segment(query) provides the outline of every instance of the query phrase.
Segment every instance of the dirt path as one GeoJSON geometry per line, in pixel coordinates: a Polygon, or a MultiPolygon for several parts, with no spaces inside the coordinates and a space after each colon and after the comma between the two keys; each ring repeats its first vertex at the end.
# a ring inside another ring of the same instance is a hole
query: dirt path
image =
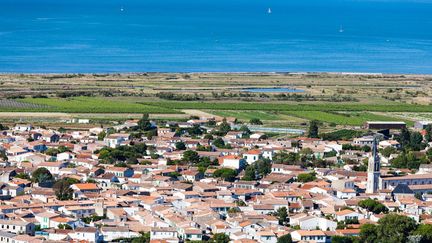
{"type": "Polygon", "coordinates": [[[217,117],[222,118],[222,117],[217,116],[213,114],[208,113],[200,110],[190,109],[185,109],[181,111],[189,115],[193,116],[197,116],[201,118],[201,117],[204,118],[210,118],[214,117],[219,118],[217,117]]]}

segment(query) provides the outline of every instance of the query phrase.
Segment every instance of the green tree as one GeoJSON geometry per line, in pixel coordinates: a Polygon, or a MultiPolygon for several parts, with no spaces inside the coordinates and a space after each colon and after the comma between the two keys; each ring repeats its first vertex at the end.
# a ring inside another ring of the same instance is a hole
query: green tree
{"type": "Polygon", "coordinates": [[[425,133],[425,138],[426,142],[431,142],[432,140],[432,125],[430,124],[429,124],[425,127],[426,135],[425,133]]]}
{"type": "Polygon", "coordinates": [[[81,221],[87,224],[91,224],[90,223],[99,221],[103,219],[106,219],[106,216],[99,216],[95,214],[87,217],[85,217],[81,218],[81,221]]]}
{"type": "Polygon", "coordinates": [[[276,212],[276,216],[278,219],[280,225],[284,225],[288,224],[289,220],[287,208],[286,207],[283,207],[279,208],[276,212]]]}
{"type": "Polygon", "coordinates": [[[183,155],[182,161],[193,164],[196,164],[200,162],[200,158],[197,152],[192,150],[188,150],[184,152],[183,155]]]}
{"type": "Polygon", "coordinates": [[[188,128],[187,131],[189,135],[194,136],[198,136],[203,134],[203,131],[199,125],[195,125],[191,128],[188,128]]]}
{"type": "Polygon", "coordinates": [[[331,243],[352,243],[356,242],[354,237],[346,236],[340,236],[336,235],[331,237],[331,243]]]}
{"type": "Polygon", "coordinates": [[[235,207],[231,207],[228,211],[229,214],[235,214],[241,212],[241,210],[239,208],[235,207]]]}
{"type": "Polygon", "coordinates": [[[398,156],[398,157],[391,160],[391,165],[396,168],[401,168],[418,169],[421,163],[425,163],[426,161],[426,157],[422,158],[417,158],[415,154],[411,151],[408,152],[404,151],[398,156]]]}
{"type": "Polygon", "coordinates": [[[32,181],[36,183],[42,183],[51,182],[53,179],[53,177],[49,170],[43,167],[41,167],[37,169],[32,173],[32,181]]]}
{"type": "Polygon", "coordinates": [[[365,224],[360,227],[360,241],[366,243],[373,243],[378,242],[377,239],[377,237],[376,226],[372,224],[365,224]]]}
{"type": "Polygon", "coordinates": [[[54,184],[53,189],[58,200],[71,200],[73,197],[73,191],[70,187],[71,185],[79,182],[78,180],[70,178],[64,178],[59,180],[54,184]]]}
{"type": "Polygon", "coordinates": [[[58,148],[58,153],[69,152],[71,151],[70,148],[62,145],[60,146],[58,146],[57,150],[58,148]]]}
{"type": "Polygon", "coordinates": [[[206,134],[204,137],[204,139],[213,140],[214,138],[212,134],[206,134]]]}
{"type": "Polygon", "coordinates": [[[97,136],[99,141],[103,141],[106,136],[107,135],[105,131],[100,132],[97,136]]]}
{"type": "Polygon", "coordinates": [[[317,178],[316,177],[314,173],[302,173],[297,176],[297,181],[305,183],[308,182],[313,181],[317,178]]]}
{"type": "Polygon", "coordinates": [[[230,130],[231,132],[231,127],[228,123],[225,117],[222,122],[218,127],[218,129],[217,127],[219,133],[221,134],[219,135],[226,135],[230,130]]]}
{"type": "Polygon", "coordinates": [[[244,175],[241,180],[250,181],[256,180],[256,174],[255,167],[251,165],[250,165],[246,167],[244,175]]]}
{"type": "Polygon", "coordinates": [[[410,131],[406,128],[403,128],[400,133],[397,140],[401,145],[404,148],[410,145],[411,137],[410,131]]]}
{"type": "Polygon", "coordinates": [[[278,237],[277,242],[278,243],[291,243],[293,242],[290,233],[289,233],[287,234],[286,234],[282,236],[278,237]]]}
{"type": "Polygon", "coordinates": [[[205,146],[198,144],[197,147],[197,149],[195,150],[200,151],[212,151],[212,146],[205,146]]]}
{"type": "Polygon", "coordinates": [[[410,136],[410,148],[414,150],[418,151],[424,148],[426,146],[423,143],[423,136],[418,132],[412,132],[410,136]]]}
{"type": "Polygon", "coordinates": [[[240,129],[238,130],[243,132],[243,134],[250,135],[251,133],[250,129],[245,125],[243,125],[239,128],[240,129]]]}
{"type": "Polygon", "coordinates": [[[218,169],[213,173],[214,177],[216,177],[224,179],[226,181],[234,181],[237,175],[237,172],[235,170],[228,168],[220,168],[222,169],[218,169]]]}
{"type": "Polygon", "coordinates": [[[26,179],[26,180],[30,180],[30,176],[27,174],[23,172],[21,172],[15,176],[15,178],[26,179]]]}
{"type": "Polygon", "coordinates": [[[186,144],[185,146],[184,142],[180,141],[178,142],[176,142],[175,145],[176,149],[179,150],[186,150],[186,144]]]}
{"type": "Polygon", "coordinates": [[[402,243],[407,242],[409,236],[417,227],[416,222],[411,218],[406,216],[395,214],[389,214],[379,220],[376,229],[377,238],[377,242],[388,243],[402,243]]]}
{"type": "Polygon", "coordinates": [[[249,123],[253,125],[263,125],[263,123],[260,119],[256,118],[251,118],[253,119],[250,119],[249,123]]]}
{"type": "Polygon", "coordinates": [[[140,237],[136,237],[132,239],[131,243],[149,243],[150,241],[150,232],[140,232],[141,236],[140,237]]]}
{"type": "Polygon", "coordinates": [[[2,124],[0,124],[0,131],[7,130],[8,130],[8,127],[7,127],[2,124]]]}
{"type": "Polygon", "coordinates": [[[7,156],[5,151],[3,150],[1,150],[0,153],[0,159],[3,161],[8,161],[8,156],[7,156]]]}
{"type": "Polygon", "coordinates": [[[214,243],[229,243],[230,241],[230,237],[227,235],[223,233],[217,233],[215,234],[214,234],[212,238],[211,238],[209,242],[214,243]]]}
{"type": "Polygon", "coordinates": [[[310,120],[308,135],[309,138],[318,138],[319,128],[319,121],[315,120],[312,120],[311,122],[310,120]]]}
{"type": "Polygon", "coordinates": [[[147,131],[151,130],[153,128],[151,123],[149,119],[149,114],[145,113],[145,115],[144,113],[142,117],[138,122],[138,127],[140,130],[147,131]]]}
{"type": "Polygon", "coordinates": [[[48,148],[45,152],[45,154],[52,156],[56,156],[59,152],[59,150],[55,148],[48,148]]]}
{"type": "Polygon", "coordinates": [[[271,172],[271,161],[267,159],[260,159],[258,160],[252,164],[246,167],[244,177],[243,175],[242,180],[250,181],[259,179],[265,176],[271,172]]]}
{"type": "Polygon", "coordinates": [[[243,207],[248,205],[243,201],[244,200],[239,199],[235,201],[236,205],[240,207],[243,207]]]}
{"type": "Polygon", "coordinates": [[[365,199],[358,202],[358,206],[376,214],[385,213],[389,212],[386,206],[376,200],[369,198],[367,199],[365,199]]]}
{"type": "Polygon", "coordinates": [[[412,235],[419,236],[421,238],[419,243],[428,243],[432,242],[432,225],[430,224],[421,224],[412,234],[412,235]]]}
{"type": "Polygon", "coordinates": [[[72,226],[71,226],[67,224],[59,224],[58,227],[60,229],[66,229],[70,230],[73,229],[72,226]]]}
{"type": "Polygon", "coordinates": [[[223,139],[219,137],[220,138],[218,138],[213,141],[213,145],[217,147],[218,148],[225,148],[225,143],[223,139]]]}
{"type": "Polygon", "coordinates": [[[381,153],[383,156],[388,158],[389,157],[391,156],[389,155],[396,153],[396,149],[395,148],[391,146],[388,146],[382,150],[381,153]]]}
{"type": "Polygon", "coordinates": [[[429,161],[432,161],[432,148],[429,148],[426,152],[426,156],[429,161]]]}
{"type": "Polygon", "coordinates": [[[279,164],[297,165],[300,164],[300,155],[297,153],[292,152],[288,153],[282,151],[280,152],[275,154],[273,158],[273,162],[279,164]]]}

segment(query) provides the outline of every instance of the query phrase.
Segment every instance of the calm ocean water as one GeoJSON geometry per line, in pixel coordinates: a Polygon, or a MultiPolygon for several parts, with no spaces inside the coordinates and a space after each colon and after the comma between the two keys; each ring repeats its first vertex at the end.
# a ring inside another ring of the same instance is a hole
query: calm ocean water
{"type": "Polygon", "coordinates": [[[0,72],[131,72],[154,71],[168,72],[243,71],[291,71],[295,72],[310,71],[350,72],[415,73],[432,73],[432,0],[251,0],[15,0],[0,0],[0,72]]]}

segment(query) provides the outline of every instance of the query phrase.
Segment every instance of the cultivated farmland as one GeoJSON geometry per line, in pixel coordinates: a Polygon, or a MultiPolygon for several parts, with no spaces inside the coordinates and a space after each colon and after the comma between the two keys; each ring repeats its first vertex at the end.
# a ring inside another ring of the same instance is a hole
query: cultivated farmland
{"type": "Polygon", "coordinates": [[[102,98],[90,97],[75,97],[73,98],[26,98],[21,101],[36,106],[35,111],[48,112],[59,112],[82,113],[146,113],[169,114],[181,113],[182,112],[166,108],[129,102],[116,101],[102,98]]]}

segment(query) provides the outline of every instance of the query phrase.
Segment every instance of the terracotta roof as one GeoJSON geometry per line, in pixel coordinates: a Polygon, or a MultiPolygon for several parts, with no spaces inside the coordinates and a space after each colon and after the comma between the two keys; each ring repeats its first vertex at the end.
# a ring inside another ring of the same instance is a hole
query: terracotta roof
{"type": "Polygon", "coordinates": [[[92,183],[79,183],[77,184],[73,184],[80,190],[97,190],[99,189],[96,184],[92,183]]]}
{"type": "Polygon", "coordinates": [[[250,150],[248,151],[243,154],[248,154],[257,155],[261,154],[261,151],[259,150],[250,150]]]}
{"type": "Polygon", "coordinates": [[[355,212],[351,210],[345,209],[346,210],[342,210],[335,213],[336,215],[340,216],[349,214],[354,213],[355,213],[355,212]]]}
{"type": "Polygon", "coordinates": [[[296,232],[302,236],[325,236],[325,233],[323,231],[319,230],[297,230],[296,232]]]}

